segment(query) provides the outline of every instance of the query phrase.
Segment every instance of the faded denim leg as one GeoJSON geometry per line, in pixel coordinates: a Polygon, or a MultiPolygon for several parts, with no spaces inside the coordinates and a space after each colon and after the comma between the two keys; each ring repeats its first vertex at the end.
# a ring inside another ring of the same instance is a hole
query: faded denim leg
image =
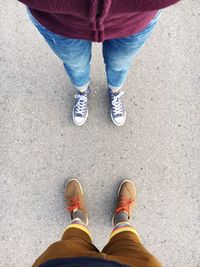
{"type": "Polygon", "coordinates": [[[38,22],[32,15],[27,8],[29,17],[32,22],[44,38],[47,43],[56,55],[63,61],[64,67],[74,87],[81,91],[86,90],[89,84],[90,80],[90,73],[91,53],[92,43],[91,41],[69,38],[56,34],[50,31],[38,22]]]}
{"type": "Polygon", "coordinates": [[[108,40],[103,43],[103,51],[104,61],[106,68],[107,79],[108,87],[113,90],[117,90],[121,89],[124,84],[129,70],[132,62],[134,58],[141,48],[142,48],[152,32],[160,16],[160,10],[157,14],[147,27],[142,31],[138,33],[128,37],[108,40]]]}

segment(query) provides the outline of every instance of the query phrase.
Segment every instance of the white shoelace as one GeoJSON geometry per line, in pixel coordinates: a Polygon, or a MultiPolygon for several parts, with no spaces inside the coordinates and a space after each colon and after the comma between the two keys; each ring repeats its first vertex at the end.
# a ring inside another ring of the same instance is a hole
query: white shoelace
{"type": "Polygon", "coordinates": [[[120,97],[124,95],[124,92],[122,91],[117,95],[112,94],[112,106],[113,114],[114,116],[118,115],[122,115],[123,113],[123,107],[122,102],[120,97]]]}
{"type": "Polygon", "coordinates": [[[79,114],[83,116],[85,115],[87,104],[87,97],[83,95],[79,94],[76,94],[78,95],[74,95],[76,96],[74,97],[78,99],[75,107],[75,114],[79,114]]]}

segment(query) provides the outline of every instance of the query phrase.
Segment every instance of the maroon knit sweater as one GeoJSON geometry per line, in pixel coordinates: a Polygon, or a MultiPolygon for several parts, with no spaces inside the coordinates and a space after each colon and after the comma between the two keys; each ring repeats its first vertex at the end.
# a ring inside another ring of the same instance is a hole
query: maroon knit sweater
{"type": "Polygon", "coordinates": [[[145,28],[156,14],[158,10],[174,4],[181,0],[18,0],[28,6],[32,14],[41,24],[54,33],[73,38],[90,40],[96,42],[102,42],[108,39],[126,37],[139,32],[145,28]]]}

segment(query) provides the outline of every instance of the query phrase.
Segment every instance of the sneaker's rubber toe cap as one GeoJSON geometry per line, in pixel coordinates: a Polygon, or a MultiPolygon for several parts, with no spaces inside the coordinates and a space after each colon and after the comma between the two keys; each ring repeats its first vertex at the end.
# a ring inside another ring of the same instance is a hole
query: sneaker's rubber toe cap
{"type": "Polygon", "coordinates": [[[74,123],[78,126],[82,126],[86,121],[88,117],[88,109],[85,116],[76,116],[74,111],[73,109],[73,113],[72,116],[73,114],[73,119],[74,123]]]}
{"type": "Polygon", "coordinates": [[[124,116],[113,117],[112,113],[111,111],[111,116],[112,120],[115,125],[120,126],[124,125],[124,124],[126,120],[126,112],[124,112],[124,116]]]}
{"type": "Polygon", "coordinates": [[[118,117],[114,119],[114,120],[116,124],[121,126],[122,125],[125,123],[125,118],[123,117],[118,117]]]}
{"type": "Polygon", "coordinates": [[[74,123],[77,125],[83,125],[84,121],[85,123],[85,118],[76,116],[74,118],[74,123]]]}

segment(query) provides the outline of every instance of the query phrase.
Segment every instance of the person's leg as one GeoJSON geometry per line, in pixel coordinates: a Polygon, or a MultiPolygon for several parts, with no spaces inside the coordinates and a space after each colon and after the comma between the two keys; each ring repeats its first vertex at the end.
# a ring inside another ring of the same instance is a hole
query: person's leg
{"type": "Polygon", "coordinates": [[[74,87],[81,91],[87,90],[89,84],[90,78],[90,72],[91,52],[91,48],[92,44],[91,41],[83,40],[79,39],[69,38],[56,34],[50,31],[38,22],[32,15],[27,8],[29,18],[37,29],[41,34],[44,38],[47,43],[53,51],[63,62],[66,71],[74,87]]]}
{"type": "Polygon", "coordinates": [[[33,265],[33,267],[38,267],[42,264],[50,260],[57,259],[67,258],[80,257],[82,256],[87,257],[98,257],[99,253],[99,251],[92,243],[92,241],[88,231],[86,227],[80,227],[80,225],[76,224],[72,225],[70,225],[68,229],[65,231],[61,240],[50,245],[44,253],[37,259],[33,265]]]}
{"type": "Polygon", "coordinates": [[[111,117],[113,121],[116,125],[121,125],[125,122],[126,116],[124,107],[122,102],[119,97],[120,91],[124,84],[133,59],[138,52],[145,43],[152,31],[158,20],[160,14],[160,10],[156,16],[144,30],[138,33],[128,37],[115,39],[107,40],[103,43],[103,53],[105,66],[106,68],[107,82],[109,90],[111,110],[111,117]]]}
{"type": "Polygon", "coordinates": [[[160,10],[155,17],[146,28],[142,31],[129,37],[106,40],[103,44],[103,49],[104,61],[106,68],[107,79],[108,87],[115,91],[117,91],[121,89],[124,83],[129,69],[134,57],[139,51],[143,46],[152,32],[160,16],[160,10]]]}
{"type": "Polygon", "coordinates": [[[132,213],[135,202],[136,196],[136,192],[135,185],[130,181],[125,181],[121,184],[118,195],[118,199],[116,211],[113,217],[113,221],[114,229],[110,236],[110,240],[104,248],[102,252],[106,254],[106,259],[111,260],[117,261],[128,265],[132,267],[161,267],[161,265],[157,259],[148,251],[144,247],[141,242],[138,234],[128,221],[132,213]]]}
{"type": "Polygon", "coordinates": [[[71,38],[64,37],[54,33],[50,31],[38,22],[32,15],[28,9],[27,9],[29,17],[32,22],[44,38],[48,45],[59,58],[63,61],[64,67],[70,79],[72,84],[78,91],[76,98],[76,102],[75,106],[73,110],[73,119],[76,125],[83,125],[87,118],[88,114],[87,102],[87,98],[90,92],[89,86],[90,80],[90,74],[91,52],[92,42],[90,41],[71,38]]]}
{"type": "Polygon", "coordinates": [[[72,220],[71,224],[67,227],[60,241],[56,242],[49,246],[45,252],[37,259],[33,265],[33,267],[38,267],[42,264],[50,260],[57,259],[79,257],[99,257],[99,251],[92,243],[92,239],[89,231],[87,228],[88,222],[88,218],[84,203],[82,189],[80,183],[76,179],[72,179],[66,184],[65,194],[67,209],[70,213],[72,220]]]}

